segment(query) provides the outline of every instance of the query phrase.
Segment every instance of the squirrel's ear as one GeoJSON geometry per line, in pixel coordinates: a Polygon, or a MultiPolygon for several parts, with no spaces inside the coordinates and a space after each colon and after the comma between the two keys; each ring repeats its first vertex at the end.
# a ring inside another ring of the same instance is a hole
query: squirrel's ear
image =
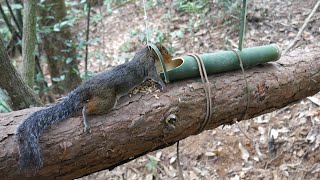
{"type": "Polygon", "coordinates": [[[154,45],[161,51],[161,49],[164,47],[160,44],[162,43],[159,43],[159,42],[154,45]]]}

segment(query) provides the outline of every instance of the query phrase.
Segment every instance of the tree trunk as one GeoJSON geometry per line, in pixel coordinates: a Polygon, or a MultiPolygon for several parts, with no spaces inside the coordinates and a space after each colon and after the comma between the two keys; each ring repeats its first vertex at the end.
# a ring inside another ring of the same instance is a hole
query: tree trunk
{"type": "MultiPolygon", "coordinates": [[[[177,141],[197,133],[206,112],[206,100],[200,78],[176,82],[169,84],[165,93],[156,93],[159,99],[151,94],[140,94],[134,95],[130,98],[127,96],[121,99],[115,110],[106,115],[89,117],[91,121],[92,133],[88,134],[83,133],[82,118],[78,117],[69,119],[52,127],[45,131],[40,140],[41,147],[43,151],[45,166],[31,179],[71,179],[87,175],[105,169],[110,169],[143,155],[149,152],[169,146],[177,141]],[[170,115],[175,115],[178,119],[167,123],[164,119],[170,115]]],[[[320,44],[310,46],[305,50],[296,50],[277,62],[267,64],[245,70],[249,86],[250,103],[247,112],[247,119],[275,110],[314,94],[320,91],[320,44]]],[[[231,124],[236,120],[243,120],[247,105],[246,84],[241,70],[209,76],[210,85],[212,89],[213,115],[206,129],[212,129],[224,124],[231,124]]],[[[18,156],[14,133],[19,123],[31,113],[40,108],[34,108],[0,115],[0,163],[0,179],[12,178],[16,179],[23,178],[27,174],[19,174],[17,167],[18,156]]]]}
{"type": "MultiPolygon", "coordinates": [[[[75,46],[67,46],[66,42],[72,40],[72,36],[70,30],[70,26],[66,25],[64,27],[60,27],[60,31],[53,31],[43,35],[42,37],[43,41],[44,50],[47,56],[48,64],[49,69],[53,86],[53,91],[56,93],[63,94],[72,90],[78,86],[81,82],[79,71],[77,63],[76,52],[75,46]],[[56,80],[63,76],[64,76],[64,79],[56,80]],[[70,57],[72,59],[70,62],[70,57]]],[[[42,7],[40,13],[42,18],[41,23],[42,26],[52,26],[59,23],[63,21],[66,15],[65,4],[64,0],[48,0],[43,2],[45,7],[42,7]],[[50,17],[49,19],[45,17],[50,17]]]]}
{"type": "Polygon", "coordinates": [[[31,88],[29,88],[27,84],[24,83],[22,79],[13,66],[6,52],[6,49],[4,43],[3,44],[1,37],[0,39],[0,67],[1,71],[0,76],[0,86],[2,89],[6,91],[10,99],[10,102],[7,102],[10,107],[14,110],[18,110],[34,106],[40,106],[42,105],[41,101],[37,95],[33,92],[31,88]]]}
{"type": "Polygon", "coordinates": [[[35,54],[34,54],[36,39],[36,9],[37,1],[35,0],[24,0],[24,13],[23,18],[24,24],[23,28],[22,47],[23,68],[22,72],[22,76],[24,80],[29,86],[31,88],[33,88],[34,81],[35,67],[35,54]]]}

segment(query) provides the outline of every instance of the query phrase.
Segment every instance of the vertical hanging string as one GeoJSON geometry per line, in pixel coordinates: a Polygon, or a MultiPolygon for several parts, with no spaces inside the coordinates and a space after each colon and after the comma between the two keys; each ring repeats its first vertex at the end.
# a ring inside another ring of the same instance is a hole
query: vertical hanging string
{"type": "Polygon", "coordinates": [[[239,64],[241,68],[244,78],[246,85],[247,103],[247,105],[243,115],[241,118],[241,119],[245,119],[247,115],[248,110],[250,105],[250,96],[249,87],[246,74],[245,73],[243,63],[240,54],[243,48],[243,44],[245,31],[246,17],[247,5],[246,0],[243,0],[242,9],[241,21],[239,37],[239,44],[238,46],[239,52],[235,51],[237,50],[232,50],[236,55],[237,59],[239,60],[239,64]]]}
{"type": "Polygon", "coordinates": [[[86,39],[85,54],[85,79],[89,78],[88,77],[88,50],[89,34],[90,30],[89,32],[90,24],[90,18],[91,4],[90,0],[87,0],[87,20],[86,35],[86,39]]]}
{"type": "Polygon", "coordinates": [[[145,27],[145,32],[146,40],[146,44],[149,44],[148,29],[148,25],[147,20],[148,20],[147,16],[146,7],[146,2],[145,1],[147,0],[143,0],[144,11],[144,15],[145,27]]]}
{"type": "MultiPolygon", "coordinates": [[[[143,0],[144,12],[145,29],[146,43],[149,46],[147,46],[151,51],[151,47],[149,45],[148,27],[148,22],[146,21],[148,21],[146,9],[146,3],[145,1],[147,0],[143,0]]],[[[180,163],[179,150],[179,142],[178,140],[176,148],[177,152],[177,163],[179,176],[178,179],[180,180],[184,180],[182,168],[180,163]]],[[[166,82],[170,81],[168,80],[170,79],[166,77],[166,82]]],[[[163,70],[165,71],[164,68],[163,70]]]]}
{"type": "Polygon", "coordinates": [[[239,42],[238,48],[241,52],[242,51],[243,45],[244,36],[245,32],[246,17],[246,13],[247,5],[246,0],[243,0],[243,5],[242,3],[243,9],[242,7],[241,23],[240,27],[239,42]]]}

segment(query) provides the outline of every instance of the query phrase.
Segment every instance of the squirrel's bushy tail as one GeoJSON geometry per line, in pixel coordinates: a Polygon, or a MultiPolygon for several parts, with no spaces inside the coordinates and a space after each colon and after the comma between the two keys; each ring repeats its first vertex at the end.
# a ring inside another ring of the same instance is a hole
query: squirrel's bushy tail
{"type": "Polygon", "coordinates": [[[58,103],[53,106],[33,113],[25,120],[20,124],[17,130],[17,137],[19,148],[20,157],[19,160],[19,166],[22,171],[27,169],[32,170],[38,170],[43,164],[42,155],[41,150],[38,143],[40,135],[42,134],[45,129],[51,125],[64,120],[68,118],[73,114],[80,111],[83,106],[81,97],[84,97],[78,93],[74,91],[69,94],[62,102],[58,103]]]}

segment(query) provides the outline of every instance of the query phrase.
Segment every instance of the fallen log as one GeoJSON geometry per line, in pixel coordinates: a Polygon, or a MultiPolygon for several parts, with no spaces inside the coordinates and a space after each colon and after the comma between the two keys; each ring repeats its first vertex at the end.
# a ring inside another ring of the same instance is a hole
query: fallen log
{"type": "MultiPolygon", "coordinates": [[[[0,179],[24,179],[28,176],[33,179],[71,179],[84,176],[105,169],[111,169],[152,151],[172,145],[177,141],[196,134],[206,113],[206,102],[204,90],[200,79],[184,80],[167,85],[167,93],[157,92],[157,96],[142,93],[122,98],[116,109],[106,115],[89,117],[92,130],[91,134],[83,133],[82,117],[77,117],[68,119],[47,129],[40,139],[40,142],[44,157],[44,166],[35,174],[31,172],[26,174],[20,173],[17,167],[18,155],[15,133],[18,124],[22,121],[31,113],[41,108],[32,108],[8,113],[0,114],[0,179]],[[177,118],[166,121],[168,116],[177,118]]],[[[320,44],[311,45],[304,49],[298,49],[276,62],[269,63],[245,70],[249,87],[249,106],[247,110],[247,89],[244,77],[241,71],[236,71],[209,76],[213,99],[213,115],[206,129],[212,129],[225,124],[231,124],[236,120],[245,120],[275,110],[314,94],[320,91],[320,44]]]]}

